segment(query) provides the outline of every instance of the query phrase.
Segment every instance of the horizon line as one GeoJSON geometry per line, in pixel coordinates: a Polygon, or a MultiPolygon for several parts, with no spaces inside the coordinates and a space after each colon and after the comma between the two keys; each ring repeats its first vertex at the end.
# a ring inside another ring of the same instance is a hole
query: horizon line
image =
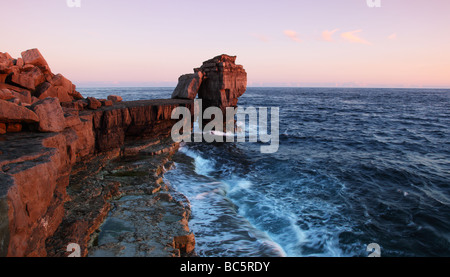
{"type": "MultiPolygon", "coordinates": [[[[450,89],[450,86],[445,87],[439,86],[414,86],[408,87],[404,86],[392,87],[385,86],[381,87],[373,86],[247,86],[247,88],[344,88],[367,89],[450,89]]],[[[77,89],[106,88],[171,88],[175,89],[176,86],[135,86],[131,85],[129,86],[77,86],[77,89]]]]}

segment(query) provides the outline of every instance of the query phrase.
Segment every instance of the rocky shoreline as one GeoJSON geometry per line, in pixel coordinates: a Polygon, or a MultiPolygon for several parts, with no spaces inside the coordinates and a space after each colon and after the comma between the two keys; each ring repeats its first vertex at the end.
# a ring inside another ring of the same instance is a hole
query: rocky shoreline
{"type": "Polygon", "coordinates": [[[120,256],[165,257],[194,255],[195,239],[188,226],[190,208],[187,201],[174,200],[181,197],[163,181],[163,173],[173,167],[171,156],[178,150],[178,144],[167,139],[146,141],[154,144],[143,148],[131,155],[120,156],[117,151],[110,151],[92,159],[76,165],[73,170],[67,190],[68,196],[72,199],[65,204],[65,217],[53,236],[46,241],[46,249],[49,256],[66,256],[72,253],[66,251],[67,244],[76,243],[80,246],[81,256],[122,257],[120,256]]]}
{"type": "Polygon", "coordinates": [[[6,53],[0,54],[0,256],[24,257],[68,256],[74,253],[69,245],[77,244],[80,256],[195,256],[195,238],[188,225],[190,213],[189,200],[172,189],[162,178],[164,172],[172,167],[171,157],[177,150],[179,145],[170,138],[171,127],[180,120],[171,119],[172,111],[178,107],[186,107],[194,114],[194,98],[198,95],[206,100],[207,106],[216,106],[222,109],[237,105],[237,98],[245,92],[246,74],[242,67],[234,64],[235,57],[222,55],[207,61],[187,79],[182,75],[171,99],[131,101],[122,101],[121,97],[112,95],[105,99],[83,98],[74,85],[60,74],[53,74],[45,60],[36,48],[22,52],[22,58],[14,59],[6,53]]]}

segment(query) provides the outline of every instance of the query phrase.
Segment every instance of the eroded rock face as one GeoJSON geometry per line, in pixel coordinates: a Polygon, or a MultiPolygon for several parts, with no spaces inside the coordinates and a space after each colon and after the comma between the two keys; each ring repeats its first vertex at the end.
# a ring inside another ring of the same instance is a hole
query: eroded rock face
{"type": "Polygon", "coordinates": [[[4,241],[0,252],[10,256],[45,256],[45,238],[54,232],[62,219],[64,196],[70,170],[71,163],[75,161],[73,153],[67,146],[71,144],[71,137],[61,133],[45,134],[41,133],[22,134],[9,134],[1,144],[5,147],[3,155],[0,155],[0,196],[7,204],[7,210],[1,211],[0,217],[7,217],[8,229],[0,230],[0,241],[4,241]]]}
{"type": "Polygon", "coordinates": [[[204,99],[203,103],[207,105],[221,107],[219,108],[234,107],[237,105],[238,98],[245,93],[247,84],[247,75],[242,65],[235,65],[236,56],[221,55],[204,62],[202,66],[198,69],[204,73],[204,79],[202,85],[199,90],[199,98],[204,99]]]}
{"type": "MultiPolygon", "coordinates": [[[[134,141],[143,136],[156,137],[167,136],[176,120],[170,120],[172,109],[181,105],[194,109],[192,100],[157,100],[122,102],[112,106],[104,106],[96,110],[85,110],[81,112],[73,108],[61,108],[57,98],[47,98],[37,102],[31,107],[34,111],[0,99],[0,105],[4,104],[6,108],[0,108],[0,113],[7,111],[9,106],[20,109],[34,115],[34,122],[40,118],[44,124],[48,119],[47,130],[52,129],[54,133],[27,132],[6,134],[2,136],[0,156],[0,220],[0,256],[44,256],[59,253],[65,253],[66,244],[54,244],[50,254],[47,242],[60,226],[67,211],[64,204],[69,200],[66,190],[73,167],[77,163],[94,158],[103,153],[114,153],[114,158],[120,154],[127,140],[134,141]],[[62,121],[63,125],[55,125],[62,121]],[[57,118],[56,122],[50,122],[57,118]]],[[[94,205],[98,210],[87,211],[86,219],[66,223],[75,228],[63,229],[68,232],[59,235],[69,238],[83,238],[83,244],[87,244],[91,233],[95,231],[108,213],[109,207],[106,199],[112,195],[118,186],[111,184],[112,193],[108,193],[109,185],[100,184],[88,192],[100,193],[100,199],[93,194],[86,195],[91,199],[100,202],[94,205]]],[[[192,247],[183,245],[185,238],[174,239],[174,247],[178,249],[185,248],[189,251],[192,247]]],[[[9,123],[0,123],[0,133],[7,131],[9,123]]],[[[79,218],[75,209],[73,218],[79,218]]],[[[19,128],[12,122],[11,128],[19,128]]],[[[25,120],[22,116],[17,120],[25,120]]]]}

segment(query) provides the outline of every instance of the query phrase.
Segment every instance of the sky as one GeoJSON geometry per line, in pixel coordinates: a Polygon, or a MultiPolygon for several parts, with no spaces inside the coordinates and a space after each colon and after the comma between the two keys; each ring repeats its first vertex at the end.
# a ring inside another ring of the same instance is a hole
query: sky
{"type": "Polygon", "coordinates": [[[49,64],[54,73],[61,73],[79,87],[102,86],[175,86],[180,75],[190,73],[204,61],[221,54],[237,55],[236,63],[243,65],[248,73],[248,86],[391,87],[435,87],[450,88],[450,0],[379,0],[381,7],[369,7],[367,0],[279,0],[275,1],[253,0],[183,0],[179,1],[125,0],[74,0],[68,2],[80,4],[78,8],[64,0],[1,0],[0,31],[0,52],[7,52],[17,58],[23,50],[38,48],[49,64]]]}

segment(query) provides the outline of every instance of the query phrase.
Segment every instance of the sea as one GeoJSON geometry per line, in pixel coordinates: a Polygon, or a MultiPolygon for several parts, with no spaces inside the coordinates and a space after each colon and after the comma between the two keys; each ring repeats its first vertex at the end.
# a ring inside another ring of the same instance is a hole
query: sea
{"type": "MultiPolygon", "coordinates": [[[[176,168],[165,173],[165,179],[176,190],[189,198],[192,214],[189,225],[196,238],[196,252],[201,257],[365,257],[371,255],[386,257],[423,257],[450,256],[450,89],[306,88],[263,88],[249,87],[238,103],[239,107],[263,107],[279,109],[279,149],[274,153],[261,153],[262,142],[185,142],[174,157],[176,168]]],[[[120,95],[125,100],[170,98],[173,87],[155,88],[78,88],[82,95],[104,98],[111,94],[120,95]]],[[[248,131],[258,127],[248,122],[236,122],[248,125],[248,131]]]]}

